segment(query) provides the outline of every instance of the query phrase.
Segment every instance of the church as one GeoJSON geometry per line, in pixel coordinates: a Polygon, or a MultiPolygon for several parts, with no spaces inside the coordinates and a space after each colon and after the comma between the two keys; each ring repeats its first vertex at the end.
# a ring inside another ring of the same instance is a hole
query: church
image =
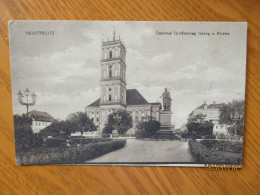
{"type": "Polygon", "coordinates": [[[101,67],[100,94],[100,98],[86,107],[85,111],[89,117],[93,120],[96,126],[98,126],[98,134],[102,134],[103,129],[107,120],[108,115],[114,111],[112,110],[119,110],[117,109],[125,110],[132,116],[133,122],[133,131],[136,125],[139,121],[148,121],[151,117],[156,120],[160,122],[160,112],[162,108],[160,102],[150,103],[143,97],[137,89],[127,89],[126,76],[126,50],[125,46],[120,37],[118,38],[115,37],[115,30],[114,32],[112,40],[102,41],[101,52],[101,67]]]}

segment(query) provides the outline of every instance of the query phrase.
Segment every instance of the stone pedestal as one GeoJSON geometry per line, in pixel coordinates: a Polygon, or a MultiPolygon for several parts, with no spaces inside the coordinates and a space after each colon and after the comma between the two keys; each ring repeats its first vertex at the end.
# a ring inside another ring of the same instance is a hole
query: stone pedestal
{"type": "Polygon", "coordinates": [[[160,112],[160,120],[161,126],[160,131],[171,131],[173,130],[173,126],[171,122],[171,121],[172,112],[170,111],[164,111],[164,110],[160,112]]]}

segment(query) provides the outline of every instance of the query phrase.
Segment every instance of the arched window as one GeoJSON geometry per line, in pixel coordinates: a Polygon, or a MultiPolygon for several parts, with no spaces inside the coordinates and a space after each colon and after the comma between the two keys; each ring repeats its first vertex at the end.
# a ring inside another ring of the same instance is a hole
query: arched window
{"type": "Polygon", "coordinates": [[[111,93],[109,96],[109,101],[111,101],[112,100],[111,93]]]}
{"type": "Polygon", "coordinates": [[[112,58],[112,51],[109,52],[109,57],[112,58]]]}

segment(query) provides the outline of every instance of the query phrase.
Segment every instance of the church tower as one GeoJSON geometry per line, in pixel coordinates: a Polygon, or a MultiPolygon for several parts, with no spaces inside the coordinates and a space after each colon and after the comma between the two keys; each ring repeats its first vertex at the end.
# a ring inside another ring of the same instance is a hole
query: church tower
{"type": "Polygon", "coordinates": [[[108,115],[112,112],[113,109],[125,109],[126,105],[126,63],[125,65],[126,50],[124,44],[120,38],[120,35],[117,39],[114,31],[112,40],[102,41],[101,62],[101,68],[100,97],[100,108],[101,120],[101,124],[105,123],[108,115]]]}

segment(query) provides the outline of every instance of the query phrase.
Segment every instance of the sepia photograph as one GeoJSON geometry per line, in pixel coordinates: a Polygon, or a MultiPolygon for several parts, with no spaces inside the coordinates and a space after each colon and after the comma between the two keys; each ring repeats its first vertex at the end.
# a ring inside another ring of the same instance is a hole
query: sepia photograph
{"type": "Polygon", "coordinates": [[[150,166],[180,166],[203,167],[207,164],[242,164],[243,150],[246,67],[247,22],[151,22],[109,21],[10,21],[9,24],[13,114],[15,139],[16,165],[72,164],[79,165],[127,165],[150,166]]]}

